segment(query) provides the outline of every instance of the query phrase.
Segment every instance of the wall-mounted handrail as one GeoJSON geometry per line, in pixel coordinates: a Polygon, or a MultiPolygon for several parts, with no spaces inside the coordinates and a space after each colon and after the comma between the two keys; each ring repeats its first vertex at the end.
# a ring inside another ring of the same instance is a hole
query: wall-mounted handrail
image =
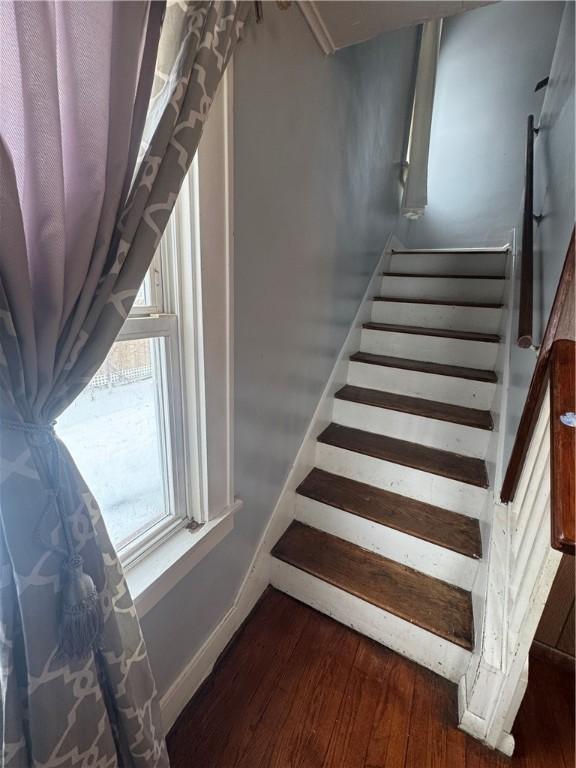
{"type": "MultiPolygon", "coordinates": [[[[545,394],[550,372],[550,357],[553,344],[559,338],[574,338],[574,320],[569,318],[574,316],[575,235],[573,231],[560,279],[530,384],[501,491],[501,501],[507,503],[513,500],[531,439],[545,394]]],[[[552,465],[553,477],[561,470],[556,466],[552,465]]]]}
{"type": "Polygon", "coordinates": [[[520,272],[520,289],[518,335],[517,340],[518,345],[523,348],[529,348],[533,346],[533,224],[534,216],[533,212],[534,152],[534,137],[538,130],[534,128],[534,115],[529,115],[527,122],[526,158],[524,204],[520,272]]]}

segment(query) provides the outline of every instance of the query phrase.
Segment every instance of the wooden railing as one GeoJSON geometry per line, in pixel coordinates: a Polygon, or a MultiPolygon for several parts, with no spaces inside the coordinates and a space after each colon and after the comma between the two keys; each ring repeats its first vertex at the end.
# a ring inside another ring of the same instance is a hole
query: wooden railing
{"type": "Polygon", "coordinates": [[[549,383],[551,394],[551,473],[552,547],[574,554],[576,543],[574,524],[576,443],[576,428],[570,425],[574,419],[570,415],[576,413],[574,371],[575,339],[574,279],[575,265],[575,236],[573,232],[555,297],[523,410],[501,491],[501,499],[505,504],[513,500],[545,394],[549,383]]]}
{"type": "Polygon", "coordinates": [[[529,114],[527,127],[525,184],[520,275],[519,321],[517,342],[520,347],[529,348],[533,346],[533,223],[535,218],[533,210],[534,154],[534,137],[539,132],[534,127],[534,116],[529,114]]]}
{"type": "Polygon", "coordinates": [[[559,339],[552,345],[550,378],[551,414],[551,489],[552,547],[574,556],[576,548],[576,525],[575,521],[576,505],[575,479],[576,433],[576,347],[574,341],[566,339],[559,339]]]}

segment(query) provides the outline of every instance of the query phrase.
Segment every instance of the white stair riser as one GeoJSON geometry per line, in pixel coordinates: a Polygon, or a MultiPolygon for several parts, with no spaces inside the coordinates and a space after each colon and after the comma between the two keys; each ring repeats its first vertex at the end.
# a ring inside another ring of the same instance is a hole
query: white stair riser
{"type": "Polygon", "coordinates": [[[492,369],[495,365],[499,345],[495,343],[474,341],[386,331],[363,329],[361,336],[361,351],[375,354],[406,358],[415,360],[486,369],[492,369]]]}
{"type": "Polygon", "coordinates": [[[495,391],[495,384],[491,383],[401,369],[350,361],[348,371],[347,383],[354,385],[434,400],[448,403],[487,410],[491,408],[495,391]]]}
{"type": "Polygon", "coordinates": [[[296,494],[296,519],[310,526],[336,536],[382,556],[431,576],[467,590],[471,590],[475,575],[478,561],[408,534],[296,494]]]}
{"type": "Polygon", "coordinates": [[[470,660],[470,652],[392,614],[379,608],[297,568],[271,557],[270,578],[272,586],[384,645],[389,648],[456,683],[464,673],[470,660]]]}
{"type": "Polygon", "coordinates": [[[414,442],[468,456],[481,458],[485,458],[491,432],[489,431],[416,415],[334,398],[334,403],[332,420],[338,424],[414,442]]]}
{"type": "Polygon", "coordinates": [[[400,325],[416,326],[461,331],[474,331],[488,333],[499,333],[502,309],[492,308],[461,307],[450,305],[438,305],[397,302],[373,301],[371,317],[374,322],[390,323],[400,325]]]}
{"type": "Polygon", "coordinates": [[[435,253],[421,253],[415,254],[400,253],[392,254],[389,269],[386,271],[393,272],[418,274],[471,275],[505,275],[507,253],[478,253],[474,254],[450,253],[443,254],[435,253]]]}
{"type": "Polygon", "coordinates": [[[415,298],[485,302],[493,303],[502,301],[506,280],[501,280],[462,278],[448,279],[444,277],[423,278],[415,277],[398,277],[384,274],[382,281],[380,295],[411,299],[415,298]]]}
{"type": "Polygon", "coordinates": [[[479,518],[485,498],[486,490],[472,485],[416,469],[319,442],[316,447],[316,466],[328,472],[362,482],[456,512],[479,518]]]}

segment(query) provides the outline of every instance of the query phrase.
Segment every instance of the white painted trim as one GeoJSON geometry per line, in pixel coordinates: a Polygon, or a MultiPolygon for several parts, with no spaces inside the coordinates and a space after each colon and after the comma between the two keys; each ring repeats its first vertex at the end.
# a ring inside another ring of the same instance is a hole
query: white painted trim
{"type": "Polygon", "coordinates": [[[125,567],[127,581],[139,618],[143,617],[234,528],[234,514],[242,508],[242,502],[238,500],[217,518],[194,530],[181,529],[169,537],[144,557],[125,567]]]}
{"type": "Polygon", "coordinates": [[[516,229],[513,229],[511,239],[511,243],[506,272],[507,283],[503,301],[504,309],[501,320],[501,354],[497,362],[496,370],[498,377],[498,381],[493,411],[497,440],[494,449],[494,466],[490,477],[495,503],[500,503],[500,492],[505,474],[504,457],[508,404],[510,385],[510,367],[513,332],[514,303],[519,262],[518,243],[516,229]]]}
{"type": "Polygon", "coordinates": [[[494,518],[490,527],[489,555],[485,573],[478,572],[485,590],[485,607],[481,633],[464,679],[459,686],[460,728],[492,747],[511,755],[513,749],[512,726],[526,688],[528,654],[561,558],[560,553],[551,549],[549,527],[550,505],[550,470],[549,400],[548,395],[544,401],[525,461],[515,499],[510,505],[491,503],[494,518]]]}
{"type": "Polygon", "coordinates": [[[300,0],[297,4],[319,46],[325,55],[335,54],[337,48],[322,18],[318,7],[318,3],[313,0],[300,0]]]}
{"type": "Polygon", "coordinates": [[[349,355],[357,350],[362,323],[366,321],[369,310],[368,298],[375,294],[380,275],[389,256],[391,246],[399,241],[394,237],[390,237],[369,282],[341,351],[337,358],[327,384],[321,396],[301,445],[290,469],[272,514],[256,548],[253,558],[231,608],[163,696],[160,702],[165,733],[167,733],[185,706],[212,670],[219,656],[248,615],[270,582],[271,559],[269,552],[293,520],[295,512],[295,489],[314,465],[314,455],[317,436],[330,419],[330,410],[334,391],[345,383],[349,355]]]}
{"type": "Polygon", "coordinates": [[[271,581],[273,586],[344,624],[381,643],[396,652],[454,682],[459,680],[469,662],[470,652],[416,625],[402,619],[330,584],[282,561],[272,558],[271,581]]]}

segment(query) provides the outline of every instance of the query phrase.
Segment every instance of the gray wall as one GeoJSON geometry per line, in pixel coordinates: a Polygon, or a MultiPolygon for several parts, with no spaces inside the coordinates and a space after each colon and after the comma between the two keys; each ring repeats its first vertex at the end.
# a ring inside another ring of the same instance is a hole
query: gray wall
{"type": "MultiPolygon", "coordinates": [[[[535,211],[545,216],[539,227],[534,227],[535,267],[535,284],[534,297],[536,342],[541,340],[553,301],[575,220],[575,98],[574,94],[575,28],[575,8],[573,2],[567,2],[563,17],[540,121],[541,130],[535,142],[534,203],[535,211]]],[[[511,349],[510,376],[504,457],[505,467],[510,455],[536,360],[536,353],[513,345],[511,349]]],[[[519,288],[518,280],[515,289],[515,301],[512,327],[515,334],[518,325],[518,302],[519,288]]],[[[521,221],[517,223],[521,232],[521,221]]]]}
{"type": "Polygon", "coordinates": [[[503,244],[517,221],[523,186],[526,120],[529,113],[539,114],[545,92],[533,93],[536,83],[549,74],[563,3],[557,2],[500,2],[444,20],[437,79],[430,148],[428,206],[423,218],[409,225],[409,246],[420,247],[503,244]]]}
{"type": "Polygon", "coordinates": [[[231,605],[286,478],[373,269],[388,236],[397,230],[398,172],[408,109],[416,40],[415,29],[398,31],[324,58],[296,6],[283,13],[272,3],[264,4],[265,24],[251,26],[235,57],[235,338],[236,492],[246,505],[237,516],[235,530],[144,618],[143,627],[159,691],[164,693],[231,605]]]}

